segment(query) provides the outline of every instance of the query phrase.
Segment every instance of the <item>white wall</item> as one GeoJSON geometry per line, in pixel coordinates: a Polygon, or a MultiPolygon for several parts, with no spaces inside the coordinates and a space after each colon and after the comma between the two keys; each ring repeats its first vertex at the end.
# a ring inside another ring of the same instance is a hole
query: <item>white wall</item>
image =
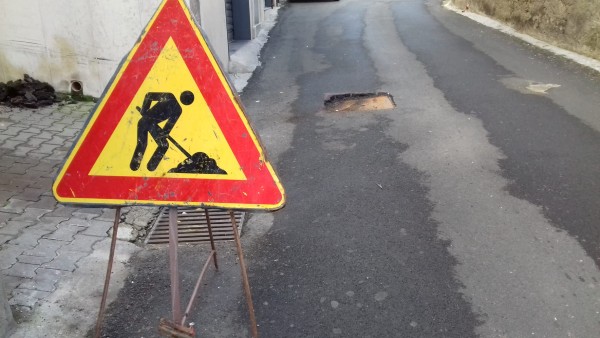
{"type": "MultiPolygon", "coordinates": [[[[69,91],[70,80],[82,81],[85,95],[99,96],[116,70],[118,65],[134,44],[159,5],[161,0],[0,0],[0,83],[21,78],[26,73],[37,79],[49,82],[59,91],[69,91]]],[[[224,2],[212,0],[186,0],[194,11],[195,18],[200,14],[203,26],[218,58],[226,67],[228,59],[225,18],[224,2]]]]}

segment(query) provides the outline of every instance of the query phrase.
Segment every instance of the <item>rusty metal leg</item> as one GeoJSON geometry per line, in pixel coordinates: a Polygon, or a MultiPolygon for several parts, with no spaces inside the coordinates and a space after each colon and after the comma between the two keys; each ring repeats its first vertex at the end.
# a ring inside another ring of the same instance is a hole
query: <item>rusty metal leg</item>
{"type": "Polygon", "coordinates": [[[211,254],[206,261],[197,280],[196,284],[187,307],[185,311],[182,319],[180,323],[181,326],[184,326],[186,321],[192,310],[198,297],[199,290],[203,279],[210,262],[215,256],[211,254]]]}
{"type": "Polygon", "coordinates": [[[250,327],[252,334],[252,338],[257,338],[258,336],[257,324],[255,316],[252,298],[251,293],[250,286],[243,254],[240,238],[237,230],[237,226],[235,217],[234,212],[230,209],[230,216],[232,224],[234,237],[236,244],[237,251],[240,263],[240,267],[242,275],[244,291],[246,298],[250,320],[250,327]]]}
{"type": "Polygon", "coordinates": [[[96,328],[94,338],[100,338],[101,334],[102,327],[105,308],[109,289],[110,279],[111,277],[115,250],[117,238],[118,226],[120,219],[120,215],[121,207],[117,207],[115,211],[115,218],[113,226],[113,230],[111,242],[107,272],[105,279],[104,288],[100,308],[97,320],[96,328]]]}
{"type": "Polygon", "coordinates": [[[171,285],[172,314],[174,323],[179,323],[181,319],[181,310],[180,287],[179,269],[178,262],[178,235],[177,212],[177,207],[169,207],[169,261],[171,285]]]}
{"type": "Polygon", "coordinates": [[[207,222],[207,226],[210,240],[212,250],[213,260],[216,270],[218,270],[218,266],[216,253],[216,249],[213,236],[211,223],[208,209],[204,209],[205,217],[207,222]]]}

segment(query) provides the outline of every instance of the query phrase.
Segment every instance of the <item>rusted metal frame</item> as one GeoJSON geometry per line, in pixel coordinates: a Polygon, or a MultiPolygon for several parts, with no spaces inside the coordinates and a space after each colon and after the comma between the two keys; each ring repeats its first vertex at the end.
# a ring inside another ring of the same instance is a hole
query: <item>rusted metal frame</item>
{"type": "Polygon", "coordinates": [[[174,323],[179,323],[181,319],[180,282],[178,260],[178,238],[177,215],[177,207],[169,207],[169,262],[171,286],[171,292],[172,314],[174,323]]]}
{"type": "Polygon", "coordinates": [[[205,273],[209,266],[211,261],[216,257],[216,253],[213,249],[210,255],[206,261],[196,283],[195,287],[183,316],[180,323],[181,326],[184,326],[187,319],[195,304],[201,284],[205,273]]]}
{"type": "Polygon", "coordinates": [[[252,298],[248,276],[244,259],[240,238],[237,230],[237,226],[234,211],[230,209],[230,216],[232,224],[233,229],[234,239],[236,243],[236,247],[238,256],[240,263],[240,267],[242,276],[244,291],[245,295],[249,314],[252,337],[257,338],[258,336],[257,322],[256,321],[252,298]]]}
{"type": "Polygon", "coordinates": [[[213,259],[215,267],[218,271],[218,266],[216,253],[216,249],[214,241],[214,239],[212,231],[212,227],[211,223],[208,209],[204,209],[205,216],[207,224],[208,233],[209,233],[210,242],[212,250],[213,259]]]}
{"type": "Polygon", "coordinates": [[[100,338],[104,316],[105,309],[109,288],[112,271],[115,250],[117,238],[118,227],[120,219],[120,215],[121,207],[117,206],[115,212],[115,218],[113,226],[113,230],[110,249],[109,258],[105,280],[102,298],[97,320],[95,333],[94,338],[100,338]]]}
{"type": "Polygon", "coordinates": [[[195,304],[202,281],[209,265],[212,259],[215,265],[215,267],[218,271],[218,265],[216,261],[216,249],[212,232],[209,213],[205,209],[205,214],[207,222],[207,226],[211,243],[211,252],[205,263],[196,283],[194,290],[191,296],[183,316],[181,316],[180,311],[181,307],[180,302],[180,282],[178,268],[178,256],[177,252],[178,246],[178,235],[177,208],[173,207],[169,209],[169,247],[170,267],[171,277],[172,299],[173,323],[180,323],[181,327],[184,327],[186,321],[195,304]]]}

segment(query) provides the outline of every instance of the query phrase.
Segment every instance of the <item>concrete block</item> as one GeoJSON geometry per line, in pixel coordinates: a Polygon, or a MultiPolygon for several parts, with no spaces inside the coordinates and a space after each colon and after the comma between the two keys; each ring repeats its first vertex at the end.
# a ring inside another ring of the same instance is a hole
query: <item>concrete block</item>
{"type": "Polygon", "coordinates": [[[26,201],[14,198],[11,198],[5,206],[0,209],[0,211],[11,213],[19,214],[23,213],[25,208],[34,203],[30,201],[26,201]]]}
{"type": "Polygon", "coordinates": [[[94,219],[90,221],[90,225],[85,231],[81,232],[81,234],[91,236],[104,237],[108,236],[108,231],[112,228],[113,224],[113,222],[109,221],[103,221],[95,219],[94,219]]]}
{"type": "MultiPolygon", "coordinates": [[[[55,209],[57,205],[56,199],[52,196],[44,196],[42,195],[37,202],[34,203],[29,206],[31,208],[41,209],[51,211],[55,209]]],[[[48,187],[48,191],[51,189],[51,180],[46,178],[38,178],[34,180],[39,183],[38,186],[41,187],[46,186],[46,184],[50,184],[48,187]]]]}
{"type": "Polygon", "coordinates": [[[5,235],[9,235],[16,236],[20,234],[24,229],[33,224],[33,222],[17,221],[13,221],[11,220],[2,225],[0,225],[0,234],[5,235]]]}
{"type": "Polygon", "coordinates": [[[21,222],[34,223],[38,222],[41,217],[49,212],[48,210],[36,208],[31,207],[33,204],[28,204],[24,209],[21,215],[16,216],[12,218],[11,217],[11,221],[17,221],[21,222]]]}
{"type": "Polygon", "coordinates": [[[49,256],[53,257],[56,256],[58,249],[70,243],[69,242],[47,239],[40,239],[37,246],[29,250],[24,251],[24,255],[39,256],[44,257],[49,256]]]}
{"type": "Polygon", "coordinates": [[[59,270],[54,269],[38,268],[36,271],[36,276],[31,280],[25,281],[19,285],[19,289],[28,289],[41,291],[52,292],[56,289],[56,285],[59,280],[65,276],[70,275],[70,272],[59,270]]]}
{"type": "Polygon", "coordinates": [[[28,264],[22,263],[16,263],[11,267],[3,271],[4,274],[10,276],[20,277],[27,278],[33,278],[35,275],[35,270],[40,267],[39,266],[39,265],[28,264]]]}
{"type": "Polygon", "coordinates": [[[17,262],[17,257],[27,250],[31,249],[31,247],[24,246],[20,245],[14,245],[7,243],[2,246],[0,257],[0,270],[4,270],[9,268],[17,262]]]}
{"type": "Polygon", "coordinates": [[[47,263],[51,261],[56,257],[46,256],[42,257],[38,256],[35,256],[21,255],[17,257],[17,261],[20,263],[36,265],[40,266],[47,263]]]}
{"type": "Polygon", "coordinates": [[[90,254],[86,252],[62,251],[61,251],[58,256],[51,261],[43,265],[44,268],[73,272],[77,267],[76,263],[82,258],[90,254]]]}
{"type": "Polygon", "coordinates": [[[69,244],[62,247],[59,253],[66,252],[84,252],[88,253],[93,251],[93,245],[98,241],[103,239],[102,237],[82,235],[83,234],[78,234],[74,236],[74,240],[69,244]]]}
{"type": "Polygon", "coordinates": [[[82,228],[74,225],[60,223],[58,226],[57,230],[51,233],[43,236],[44,238],[57,240],[69,242],[73,241],[74,237],[73,236],[83,229],[82,228]]]}

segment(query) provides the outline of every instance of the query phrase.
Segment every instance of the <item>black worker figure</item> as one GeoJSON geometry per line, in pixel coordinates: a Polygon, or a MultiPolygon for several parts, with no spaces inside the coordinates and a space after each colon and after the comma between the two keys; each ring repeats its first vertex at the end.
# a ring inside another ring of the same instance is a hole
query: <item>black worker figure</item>
{"type": "MultiPolygon", "coordinates": [[[[162,160],[169,147],[169,134],[182,113],[182,107],[174,94],[171,93],[149,92],[145,96],[141,109],[136,107],[142,116],[137,125],[137,145],[133,154],[130,165],[131,170],[137,171],[140,166],[147,147],[148,139],[148,133],[152,136],[158,146],[147,165],[148,171],[154,171],[162,160]],[[166,124],[162,128],[158,125],[166,120],[166,124]]],[[[179,100],[184,105],[189,105],[194,102],[194,96],[192,92],[188,91],[184,91],[180,96],[179,100]]]]}

